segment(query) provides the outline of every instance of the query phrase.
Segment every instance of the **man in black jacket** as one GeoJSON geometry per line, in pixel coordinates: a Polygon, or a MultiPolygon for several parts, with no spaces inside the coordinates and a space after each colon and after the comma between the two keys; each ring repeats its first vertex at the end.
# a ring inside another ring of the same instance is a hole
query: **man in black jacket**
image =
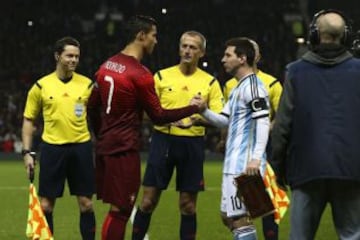
{"type": "Polygon", "coordinates": [[[334,224],[340,239],[360,239],[360,145],[360,60],[354,58],[347,50],[351,28],[349,21],[342,13],[335,10],[323,10],[315,15],[310,27],[309,37],[311,48],[302,58],[288,65],[283,94],[281,98],[272,134],[273,156],[271,162],[278,177],[279,184],[283,186],[288,183],[292,191],[291,222],[290,239],[314,239],[323,212],[327,203],[331,204],[334,224]]]}

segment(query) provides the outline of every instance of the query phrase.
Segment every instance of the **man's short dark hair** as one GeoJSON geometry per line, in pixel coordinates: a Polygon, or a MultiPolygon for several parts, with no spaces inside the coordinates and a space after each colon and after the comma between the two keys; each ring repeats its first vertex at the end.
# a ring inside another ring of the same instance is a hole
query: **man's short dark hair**
{"type": "Polygon", "coordinates": [[[68,45],[71,45],[80,48],[80,44],[79,41],[72,37],[66,36],[68,37],[64,37],[56,41],[54,49],[54,53],[55,52],[60,55],[64,51],[64,47],[68,45]]]}
{"type": "Polygon", "coordinates": [[[149,16],[139,15],[135,15],[129,19],[125,25],[124,31],[125,35],[125,44],[127,44],[135,40],[137,34],[142,31],[147,34],[148,33],[152,30],[152,27],[157,25],[157,23],[155,19],[149,16]]]}
{"type": "Polygon", "coordinates": [[[249,66],[253,66],[255,57],[255,50],[253,45],[250,40],[250,39],[242,37],[237,37],[239,38],[233,38],[227,41],[226,40],[225,47],[235,46],[235,52],[237,56],[245,55],[247,59],[247,62],[249,66]]]}

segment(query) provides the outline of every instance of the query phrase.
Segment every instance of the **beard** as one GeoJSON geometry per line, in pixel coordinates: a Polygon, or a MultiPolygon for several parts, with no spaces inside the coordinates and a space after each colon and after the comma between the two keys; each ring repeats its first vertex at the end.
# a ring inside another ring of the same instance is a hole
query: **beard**
{"type": "Polygon", "coordinates": [[[235,76],[238,71],[238,70],[240,67],[240,65],[238,65],[232,68],[227,69],[227,73],[233,76],[235,76]]]}

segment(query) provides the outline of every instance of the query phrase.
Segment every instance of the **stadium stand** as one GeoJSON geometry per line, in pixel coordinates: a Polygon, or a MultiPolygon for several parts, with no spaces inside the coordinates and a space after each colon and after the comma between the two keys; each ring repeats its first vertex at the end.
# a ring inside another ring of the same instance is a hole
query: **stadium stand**
{"type": "MultiPolygon", "coordinates": [[[[0,28],[0,104],[0,151],[15,151],[16,142],[20,139],[22,115],[27,90],[37,78],[51,71],[53,65],[52,44],[55,40],[63,36],[70,35],[80,40],[81,46],[81,60],[79,68],[79,72],[91,77],[102,61],[122,47],[121,34],[121,27],[123,20],[134,14],[141,14],[150,15],[156,18],[159,24],[158,45],[153,56],[146,58],[144,63],[153,71],[175,64],[177,60],[177,44],[180,34],[186,30],[197,30],[205,34],[208,40],[208,46],[207,55],[201,60],[207,63],[206,70],[217,77],[222,84],[229,78],[224,72],[220,62],[223,52],[223,45],[225,40],[234,36],[246,36],[254,39],[261,45],[263,60],[260,64],[260,68],[281,79],[285,65],[296,58],[298,45],[295,40],[303,23],[298,1],[292,0],[282,0],[274,2],[263,0],[257,0],[255,5],[252,1],[224,0],[199,0],[195,1],[187,0],[177,1],[151,0],[105,0],[101,1],[91,0],[63,1],[27,0],[14,0],[2,2],[0,28]],[[301,17],[295,33],[291,20],[300,18],[288,18],[289,14],[301,17]]],[[[146,151],[152,126],[145,122],[143,128],[143,147],[146,151]]],[[[211,151],[218,136],[216,130],[210,130],[208,136],[208,146],[211,151]]],[[[37,129],[38,136],[42,129],[37,129]]]]}

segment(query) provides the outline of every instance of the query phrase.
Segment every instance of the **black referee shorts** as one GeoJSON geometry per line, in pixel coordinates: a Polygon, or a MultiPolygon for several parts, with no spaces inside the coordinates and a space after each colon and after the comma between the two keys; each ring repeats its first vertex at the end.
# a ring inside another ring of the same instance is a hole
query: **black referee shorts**
{"type": "Polygon", "coordinates": [[[89,140],[89,142],[58,145],[50,144],[43,142],[41,146],[39,183],[39,196],[53,198],[60,197],[63,195],[65,180],[67,180],[70,192],[71,195],[82,196],[91,196],[95,190],[95,180],[92,144],[89,140]]]}
{"type": "Polygon", "coordinates": [[[143,181],[143,186],[152,186],[161,189],[166,189],[170,181],[175,168],[176,168],[176,190],[183,192],[196,192],[204,190],[204,181],[203,166],[205,155],[204,151],[205,147],[204,137],[191,137],[170,135],[155,131],[152,136],[149,155],[143,181]]]}

